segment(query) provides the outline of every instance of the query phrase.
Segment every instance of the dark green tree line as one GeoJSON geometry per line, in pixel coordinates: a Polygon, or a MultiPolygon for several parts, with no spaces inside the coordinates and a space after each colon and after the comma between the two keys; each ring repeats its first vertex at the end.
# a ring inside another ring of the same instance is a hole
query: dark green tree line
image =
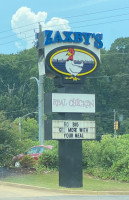
{"type": "MultiPolygon", "coordinates": [[[[101,63],[99,68],[94,72],[86,77],[85,82],[83,86],[83,92],[88,94],[95,94],[96,98],[96,113],[91,115],[91,114],[84,115],[84,119],[95,119],[97,127],[97,134],[100,136],[106,133],[114,133],[114,115],[113,110],[116,109],[116,121],[122,116],[122,120],[126,120],[129,116],[129,55],[129,38],[120,38],[116,39],[109,50],[101,49],[101,63]]],[[[38,110],[38,90],[36,81],[29,78],[34,77],[38,78],[38,65],[37,67],[38,55],[36,47],[31,49],[23,51],[15,55],[14,54],[8,55],[0,55],[0,110],[4,111],[9,119],[13,120],[28,113],[34,112],[38,110]]],[[[45,88],[45,92],[50,92],[54,91],[54,87],[53,80],[45,76],[44,82],[45,88]]],[[[118,133],[123,135],[123,129],[119,128],[118,133]]],[[[30,116],[33,117],[37,120],[36,115],[30,116]]],[[[120,126],[122,122],[120,122],[119,125],[120,126]]]]}

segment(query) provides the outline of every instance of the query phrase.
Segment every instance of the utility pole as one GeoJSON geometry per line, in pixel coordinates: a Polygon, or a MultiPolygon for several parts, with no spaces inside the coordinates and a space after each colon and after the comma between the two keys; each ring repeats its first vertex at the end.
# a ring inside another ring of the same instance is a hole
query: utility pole
{"type": "Polygon", "coordinates": [[[42,27],[39,23],[38,43],[38,66],[39,72],[38,89],[38,108],[39,116],[38,114],[39,120],[39,138],[40,144],[43,144],[44,140],[44,77],[45,71],[44,54],[44,33],[42,31],[42,27]]]}

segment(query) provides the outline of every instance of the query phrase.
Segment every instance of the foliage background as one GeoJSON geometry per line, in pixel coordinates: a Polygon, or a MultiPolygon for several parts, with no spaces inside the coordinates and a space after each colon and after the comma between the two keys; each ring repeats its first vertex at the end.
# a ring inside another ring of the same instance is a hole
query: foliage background
{"type": "MultiPolygon", "coordinates": [[[[93,141],[83,142],[83,165],[87,172],[102,178],[111,178],[120,180],[129,181],[129,149],[128,145],[129,135],[129,70],[129,37],[125,38],[117,38],[111,46],[109,50],[103,49],[101,51],[101,65],[94,73],[87,75],[82,89],[83,93],[90,94],[95,94],[96,98],[96,114],[83,114],[83,120],[96,120],[96,129],[97,141],[93,141]],[[114,133],[114,108],[115,110],[115,117],[119,122],[119,128],[117,132],[118,138],[113,137],[114,133]]],[[[29,78],[34,77],[38,78],[37,58],[38,58],[36,47],[20,52],[17,54],[5,55],[1,54],[0,57],[0,166],[10,166],[12,157],[24,151],[30,147],[38,144],[38,118],[36,113],[38,110],[38,92],[37,83],[33,80],[29,78]],[[30,113],[30,116],[26,118],[22,118],[22,127],[21,136],[19,133],[19,118],[27,114],[30,113]]],[[[45,92],[51,92],[56,91],[53,80],[45,76],[44,83],[45,92]]],[[[41,158],[41,165],[45,165],[45,159],[41,158]]],[[[54,158],[50,155],[51,160],[54,158]]],[[[58,161],[58,157],[54,160],[58,161]]],[[[58,150],[55,153],[56,156],[58,150]]]]}
{"type": "Polygon", "coordinates": [[[128,143],[129,139],[129,134],[125,135],[124,135],[117,137],[113,137],[110,135],[105,135],[101,141],[100,142],[96,141],[92,141],[86,142],[88,141],[83,142],[83,166],[86,171],[87,172],[97,177],[99,177],[105,179],[113,179],[121,181],[125,181],[129,182],[129,147],[128,143]]]}
{"type": "MultiPolygon", "coordinates": [[[[114,108],[116,112],[116,118],[119,122],[119,129],[118,134],[122,135],[123,134],[128,133],[129,127],[127,126],[128,122],[129,114],[129,69],[128,65],[129,61],[129,38],[117,38],[111,46],[109,50],[101,49],[101,65],[96,71],[91,74],[87,75],[82,89],[84,93],[95,94],[96,98],[96,113],[83,115],[84,119],[92,119],[96,121],[97,139],[100,140],[102,135],[109,133],[113,134],[114,130],[114,108]],[[122,125],[124,120],[126,120],[125,122],[126,126],[122,125]]],[[[0,110],[5,112],[6,117],[12,121],[29,113],[33,113],[29,117],[34,119],[38,122],[38,115],[33,112],[38,112],[38,90],[36,81],[29,78],[34,77],[38,78],[37,56],[37,50],[34,46],[34,48],[17,53],[19,54],[4,55],[0,55],[0,110]]],[[[56,90],[53,80],[45,76],[44,81],[45,92],[52,92],[56,90]]]]}

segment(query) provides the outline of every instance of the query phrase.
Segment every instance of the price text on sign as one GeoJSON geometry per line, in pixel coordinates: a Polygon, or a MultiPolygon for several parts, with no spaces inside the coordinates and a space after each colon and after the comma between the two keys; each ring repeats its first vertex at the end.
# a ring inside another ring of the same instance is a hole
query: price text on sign
{"type": "Polygon", "coordinates": [[[73,120],[75,121],[67,120],[53,120],[52,123],[52,139],[95,139],[96,136],[95,131],[95,121],[81,121],[73,120]]]}

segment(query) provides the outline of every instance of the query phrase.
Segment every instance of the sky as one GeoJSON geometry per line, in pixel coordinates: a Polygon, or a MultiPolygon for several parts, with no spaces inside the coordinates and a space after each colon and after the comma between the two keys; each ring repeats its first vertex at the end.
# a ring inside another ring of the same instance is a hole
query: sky
{"type": "Polygon", "coordinates": [[[58,30],[75,31],[80,32],[103,33],[103,46],[106,50],[110,49],[112,43],[118,38],[125,37],[129,37],[129,0],[63,0],[65,1],[57,0],[5,0],[1,0],[0,5],[0,54],[15,54],[23,50],[28,49],[34,46],[35,42],[35,33],[39,31],[39,22],[42,26],[43,30],[47,29],[58,30]]]}

